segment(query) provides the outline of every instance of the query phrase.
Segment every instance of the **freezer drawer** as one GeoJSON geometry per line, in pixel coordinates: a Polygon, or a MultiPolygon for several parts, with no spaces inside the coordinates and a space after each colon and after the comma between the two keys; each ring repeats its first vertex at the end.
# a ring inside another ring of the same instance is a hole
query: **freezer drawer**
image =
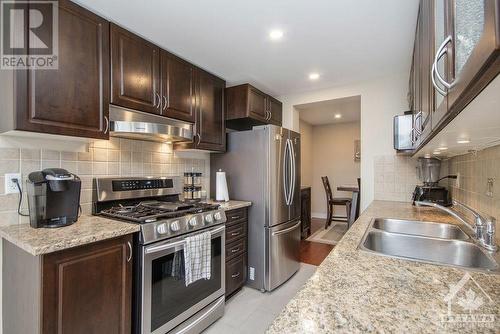
{"type": "Polygon", "coordinates": [[[266,229],[267,247],[266,275],[265,290],[270,291],[281,285],[291,277],[299,268],[300,224],[300,220],[295,220],[266,229]]]}

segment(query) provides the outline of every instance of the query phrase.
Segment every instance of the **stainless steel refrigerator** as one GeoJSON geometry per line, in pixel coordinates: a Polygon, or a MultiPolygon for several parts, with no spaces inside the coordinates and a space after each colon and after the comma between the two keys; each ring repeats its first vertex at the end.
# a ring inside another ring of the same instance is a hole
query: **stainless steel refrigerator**
{"type": "Polygon", "coordinates": [[[254,130],[228,133],[227,152],[223,154],[211,154],[211,172],[212,196],[215,197],[215,173],[220,169],[226,172],[229,194],[231,199],[249,200],[253,203],[249,210],[248,233],[248,276],[247,285],[263,291],[271,291],[289,279],[299,268],[300,218],[300,134],[274,125],[253,127],[254,130]]]}

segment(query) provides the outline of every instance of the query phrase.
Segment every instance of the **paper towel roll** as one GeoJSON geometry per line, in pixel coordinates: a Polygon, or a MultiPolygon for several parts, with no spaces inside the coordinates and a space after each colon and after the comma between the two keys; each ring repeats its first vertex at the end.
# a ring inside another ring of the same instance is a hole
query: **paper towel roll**
{"type": "Polygon", "coordinates": [[[229,201],[229,198],[227,185],[226,178],[226,173],[219,170],[216,174],[216,201],[229,201]]]}

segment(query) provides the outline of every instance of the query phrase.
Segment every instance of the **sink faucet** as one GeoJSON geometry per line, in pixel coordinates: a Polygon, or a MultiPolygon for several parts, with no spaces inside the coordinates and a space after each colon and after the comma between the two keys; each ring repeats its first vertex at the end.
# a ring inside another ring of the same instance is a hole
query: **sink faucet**
{"type": "Polygon", "coordinates": [[[451,209],[435,203],[424,201],[415,201],[416,206],[428,206],[436,208],[446,212],[460,221],[474,233],[474,237],[481,246],[489,251],[495,252],[498,248],[495,239],[495,232],[496,218],[488,216],[486,218],[470,207],[453,199],[453,204],[463,208],[472,213],[474,217],[474,224],[469,223],[464,217],[451,209]]]}

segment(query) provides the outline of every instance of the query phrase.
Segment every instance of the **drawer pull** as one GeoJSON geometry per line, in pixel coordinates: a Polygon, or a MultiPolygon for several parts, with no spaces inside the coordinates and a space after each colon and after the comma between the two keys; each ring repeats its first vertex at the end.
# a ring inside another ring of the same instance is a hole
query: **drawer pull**
{"type": "Polygon", "coordinates": [[[231,253],[235,253],[241,250],[239,249],[241,248],[237,247],[239,248],[231,249],[231,253]]]}
{"type": "Polygon", "coordinates": [[[231,236],[237,236],[241,234],[241,232],[235,232],[231,233],[231,236]]]}
{"type": "Polygon", "coordinates": [[[240,276],[240,272],[239,272],[235,274],[233,274],[232,273],[231,278],[236,278],[240,276]]]}
{"type": "Polygon", "coordinates": [[[239,216],[231,216],[231,219],[238,219],[241,217],[239,216]]]}

